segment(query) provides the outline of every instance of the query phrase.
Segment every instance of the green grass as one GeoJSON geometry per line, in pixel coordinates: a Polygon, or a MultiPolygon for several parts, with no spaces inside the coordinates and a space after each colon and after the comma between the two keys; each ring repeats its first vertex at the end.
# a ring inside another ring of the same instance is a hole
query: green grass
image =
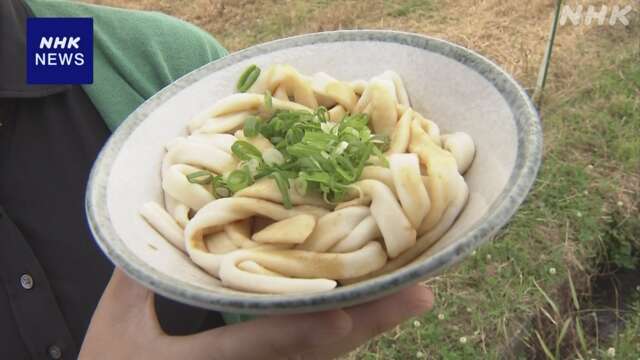
{"type": "Polygon", "coordinates": [[[282,11],[272,14],[267,18],[263,18],[257,21],[253,26],[240,29],[233,27],[218,35],[222,38],[226,38],[230,37],[241,38],[243,43],[248,44],[256,44],[273,40],[282,37],[290,36],[291,31],[303,25],[308,18],[314,14],[321,5],[313,2],[300,2],[296,1],[287,5],[286,11],[282,11]]]}
{"type": "Polygon", "coordinates": [[[382,17],[401,18],[409,16],[418,16],[431,18],[436,7],[437,0],[385,0],[373,3],[368,7],[367,12],[361,11],[363,7],[367,7],[365,3],[359,4],[347,3],[335,0],[314,0],[312,1],[295,1],[273,4],[274,10],[261,12],[260,18],[251,20],[250,26],[235,26],[223,27],[215,34],[222,39],[232,39],[232,41],[227,41],[233,48],[237,42],[242,47],[293,35],[301,32],[329,30],[324,28],[326,22],[331,27],[357,27],[359,21],[377,21],[382,17]],[[357,11],[356,15],[350,12],[357,11]],[[332,21],[337,21],[336,25],[332,21]]]}
{"type": "Polygon", "coordinates": [[[418,0],[400,1],[402,2],[386,0],[385,4],[389,9],[386,14],[393,17],[402,17],[417,13],[422,14],[425,12],[430,11],[434,9],[435,5],[433,0],[418,0]]]}
{"type": "Polygon", "coordinates": [[[622,354],[621,358],[636,356],[637,357],[640,352],[640,291],[639,289],[636,301],[631,306],[628,314],[625,329],[609,342],[609,347],[605,346],[605,348],[614,347],[616,354],[622,354]]]}

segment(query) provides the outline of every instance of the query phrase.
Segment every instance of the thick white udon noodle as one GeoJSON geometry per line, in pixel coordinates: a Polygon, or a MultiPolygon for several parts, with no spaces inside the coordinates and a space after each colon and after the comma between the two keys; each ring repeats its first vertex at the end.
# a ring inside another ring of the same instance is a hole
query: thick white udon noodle
{"type": "Polygon", "coordinates": [[[275,65],[262,72],[247,93],[233,94],[217,102],[192,119],[188,125],[190,135],[170,141],[162,165],[162,183],[165,199],[164,207],[152,202],[143,205],[140,213],[149,224],[179,250],[186,252],[193,262],[232,289],[249,292],[279,294],[327,291],[341,283],[348,284],[393,271],[409,263],[426,250],[446,233],[465,206],[469,191],[462,175],[469,167],[475,155],[475,146],[470,136],[461,132],[441,135],[437,125],[413,110],[401,78],[394,71],[387,71],[367,81],[342,82],[322,72],[306,77],[287,65],[275,65]],[[319,194],[299,195],[292,186],[290,197],[294,207],[287,210],[282,204],[282,196],[273,180],[265,178],[227,198],[216,198],[209,187],[191,183],[185,177],[193,171],[206,170],[216,174],[228,174],[240,162],[231,153],[231,145],[238,139],[249,141],[264,153],[273,148],[272,143],[260,136],[245,139],[241,129],[249,115],[268,115],[271,110],[266,108],[264,94],[267,90],[273,94],[272,109],[310,110],[322,105],[329,109],[330,121],[339,122],[346,113],[367,113],[374,133],[390,135],[391,141],[387,155],[389,167],[373,165],[365,168],[360,179],[354,185],[350,199],[334,206],[325,203],[319,194]]]}

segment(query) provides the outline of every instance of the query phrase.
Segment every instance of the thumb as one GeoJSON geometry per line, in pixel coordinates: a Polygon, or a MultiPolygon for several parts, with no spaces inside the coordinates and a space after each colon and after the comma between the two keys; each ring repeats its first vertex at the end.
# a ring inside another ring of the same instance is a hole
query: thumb
{"type": "MultiPolygon", "coordinates": [[[[153,309],[153,293],[127,276],[121,269],[115,268],[111,278],[102,295],[94,316],[104,314],[114,321],[119,322],[136,313],[141,314],[147,313],[149,308],[153,309]]],[[[151,311],[152,314],[155,319],[155,311],[151,311]]]]}

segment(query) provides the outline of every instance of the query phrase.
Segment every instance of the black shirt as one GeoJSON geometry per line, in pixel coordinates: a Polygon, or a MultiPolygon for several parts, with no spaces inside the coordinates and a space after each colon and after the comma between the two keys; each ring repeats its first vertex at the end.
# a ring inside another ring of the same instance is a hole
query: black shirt
{"type": "MultiPolygon", "coordinates": [[[[112,265],[100,251],[88,231],[83,207],[85,187],[91,166],[99,150],[110,134],[98,112],[80,86],[58,85],[27,85],[25,79],[25,41],[26,19],[31,11],[19,0],[0,0],[0,282],[0,359],[43,359],[76,358],[92,314],[113,269],[112,265]]],[[[158,297],[156,302],[161,325],[170,334],[187,334],[221,325],[222,321],[218,314],[178,304],[158,297]]]]}

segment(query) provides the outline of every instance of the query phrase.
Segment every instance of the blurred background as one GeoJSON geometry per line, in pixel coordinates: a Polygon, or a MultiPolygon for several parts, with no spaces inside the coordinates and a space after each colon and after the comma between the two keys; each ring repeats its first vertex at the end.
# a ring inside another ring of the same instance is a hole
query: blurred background
{"type": "MultiPolygon", "coordinates": [[[[511,223],[490,242],[461,264],[429,282],[437,294],[437,305],[430,314],[405,324],[353,352],[344,359],[607,359],[640,359],[640,0],[602,0],[594,1],[564,1],[565,18],[558,27],[546,88],[538,105],[544,125],[545,153],[540,175],[531,194],[511,223]],[[602,25],[596,17],[588,17],[605,11],[602,25]]],[[[534,89],[550,32],[556,2],[552,0],[479,0],[475,1],[415,0],[307,0],[178,0],[90,0],[96,4],[162,12],[196,24],[212,34],[231,52],[262,42],[304,33],[342,29],[389,29],[421,33],[455,42],[487,56],[515,77],[531,95],[534,89]]]]}

